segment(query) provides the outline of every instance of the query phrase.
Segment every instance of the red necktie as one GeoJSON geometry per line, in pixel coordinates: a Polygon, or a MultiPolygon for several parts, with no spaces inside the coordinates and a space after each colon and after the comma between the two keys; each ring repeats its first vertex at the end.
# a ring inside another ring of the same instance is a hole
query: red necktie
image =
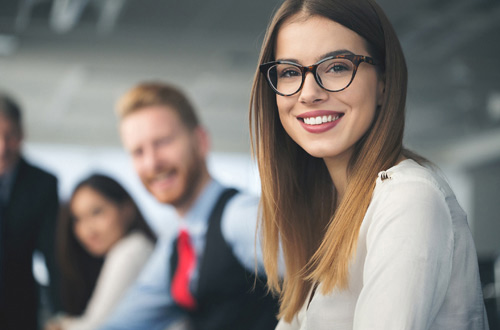
{"type": "Polygon", "coordinates": [[[196,307],[196,302],[189,289],[190,276],[194,268],[196,261],[194,250],[191,244],[189,235],[186,229],[181,229],[179,234],[177,243],[178,261],[177,266],[171,285],[171,291],[174,301],[180,306],[191,310],[196,307]]]}

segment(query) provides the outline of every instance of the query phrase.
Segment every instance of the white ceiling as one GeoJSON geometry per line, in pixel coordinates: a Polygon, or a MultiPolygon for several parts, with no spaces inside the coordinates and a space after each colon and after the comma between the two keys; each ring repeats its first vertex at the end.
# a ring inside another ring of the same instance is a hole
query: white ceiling
{"type": "MultiPolygon", "coordinates": [[[[172,82],[182,87],[193,100],[212,136],[214,151],[248,152],[249,144],[247,116],[250,86],[256,66],[260,43],[268,21],[280,1],[268,0],[239,1],[219,0],[162,1],[146,0],[1,0],[0,5],[0,88],[6,89],[18,97],[25,109],[28,142],[118,146],[119,142],[113,110],[114,101],[123,92],[140,80],[159,79],[172,82]],[[78,12],[78,4],[82,5],[81,18],[70,14],[78,12]]],[[[500,0],[407,1],[379,0],[399,34],[408,61],[410,77],[408,108],[407,143],[419,151],[440,155],[442,150],[453,146],[458,154],[463,141],[492,144],[487,151],[500,157],[500,63],[497,58],[500,51],[500,0]]],[[[467,152],[474,152],[477,148],[467,145],[467,152]]]]}

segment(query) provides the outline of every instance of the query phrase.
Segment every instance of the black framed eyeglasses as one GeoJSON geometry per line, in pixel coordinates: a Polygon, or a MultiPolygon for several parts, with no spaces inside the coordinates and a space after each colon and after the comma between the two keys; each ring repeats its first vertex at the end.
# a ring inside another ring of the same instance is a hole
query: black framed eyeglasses
{"type": "Polygon", "coordinates": [[[338,92],[344,90],[352,83],[360,63],[365,62],[372,65],[377,65],[376,61],[371,57],[360,55],[352,55],[339,55],[327,57],[310,66],[305,66],[289,61],[275,61],[262,64],[259,66],[261,72],[266,78],[271,88],[278,94],[284,96],[290,96],[295,94],[300,91],[303,86],[307,72],[311,72],[319,86],[330,92],[338,92]]]}

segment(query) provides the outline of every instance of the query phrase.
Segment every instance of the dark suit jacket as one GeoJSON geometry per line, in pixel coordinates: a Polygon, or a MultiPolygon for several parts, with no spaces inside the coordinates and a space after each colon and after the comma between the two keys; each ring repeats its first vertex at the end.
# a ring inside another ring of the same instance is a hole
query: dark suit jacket
{"type": "Polygon", "coordinates": [[[55,225],[57,217],[59,204],[57,190],[57,179],[52,175],[27,163],[23,158],[19,163],[8,203],[3,209],[2,224],[2,246],[0,250],[3,254],[1,268],[3,283],[3,301],[0,301],[0,330],[20,329],[25,330],[38,329],[37,317],[39,290],[32,273],[32,256],[35,249],[43,253],[48,267],[53,293],[57,292],[55,286],[57,276],[56,272],[54,240],[55,236],[55,225]]]}

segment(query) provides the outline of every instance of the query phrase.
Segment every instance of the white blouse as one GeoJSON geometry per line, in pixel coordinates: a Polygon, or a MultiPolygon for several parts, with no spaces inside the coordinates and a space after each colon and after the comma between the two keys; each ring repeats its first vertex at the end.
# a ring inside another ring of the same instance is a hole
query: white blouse
{"type": "Polygon", "coordinates": [[[62,317],[59,321],[62,329],[67,330],[88,330],[97,329],[106,319],[120,300],[128,288],[133,284],[152,252],[154,247],[153,242],[141,232],[133,232],[126,236],[116,243],[108,253],[100,273],[94,290],[83,314],[78,317],[62,317]]]}
{"type": "Polygon", "coordinates": [[[321,283],[309,304],[305,304],[290,324],[281,319],[276,330],[324,330],[328,329],[343,330],[484,330],[488,327],[478,270],[477,255],[465,214],[449,186],[437,173],[409,159],[379,174],[371,202],[361,225],[356,253],[350,266],[348,290],[337,290],[325,295],[321,294],[321,283]]]}

